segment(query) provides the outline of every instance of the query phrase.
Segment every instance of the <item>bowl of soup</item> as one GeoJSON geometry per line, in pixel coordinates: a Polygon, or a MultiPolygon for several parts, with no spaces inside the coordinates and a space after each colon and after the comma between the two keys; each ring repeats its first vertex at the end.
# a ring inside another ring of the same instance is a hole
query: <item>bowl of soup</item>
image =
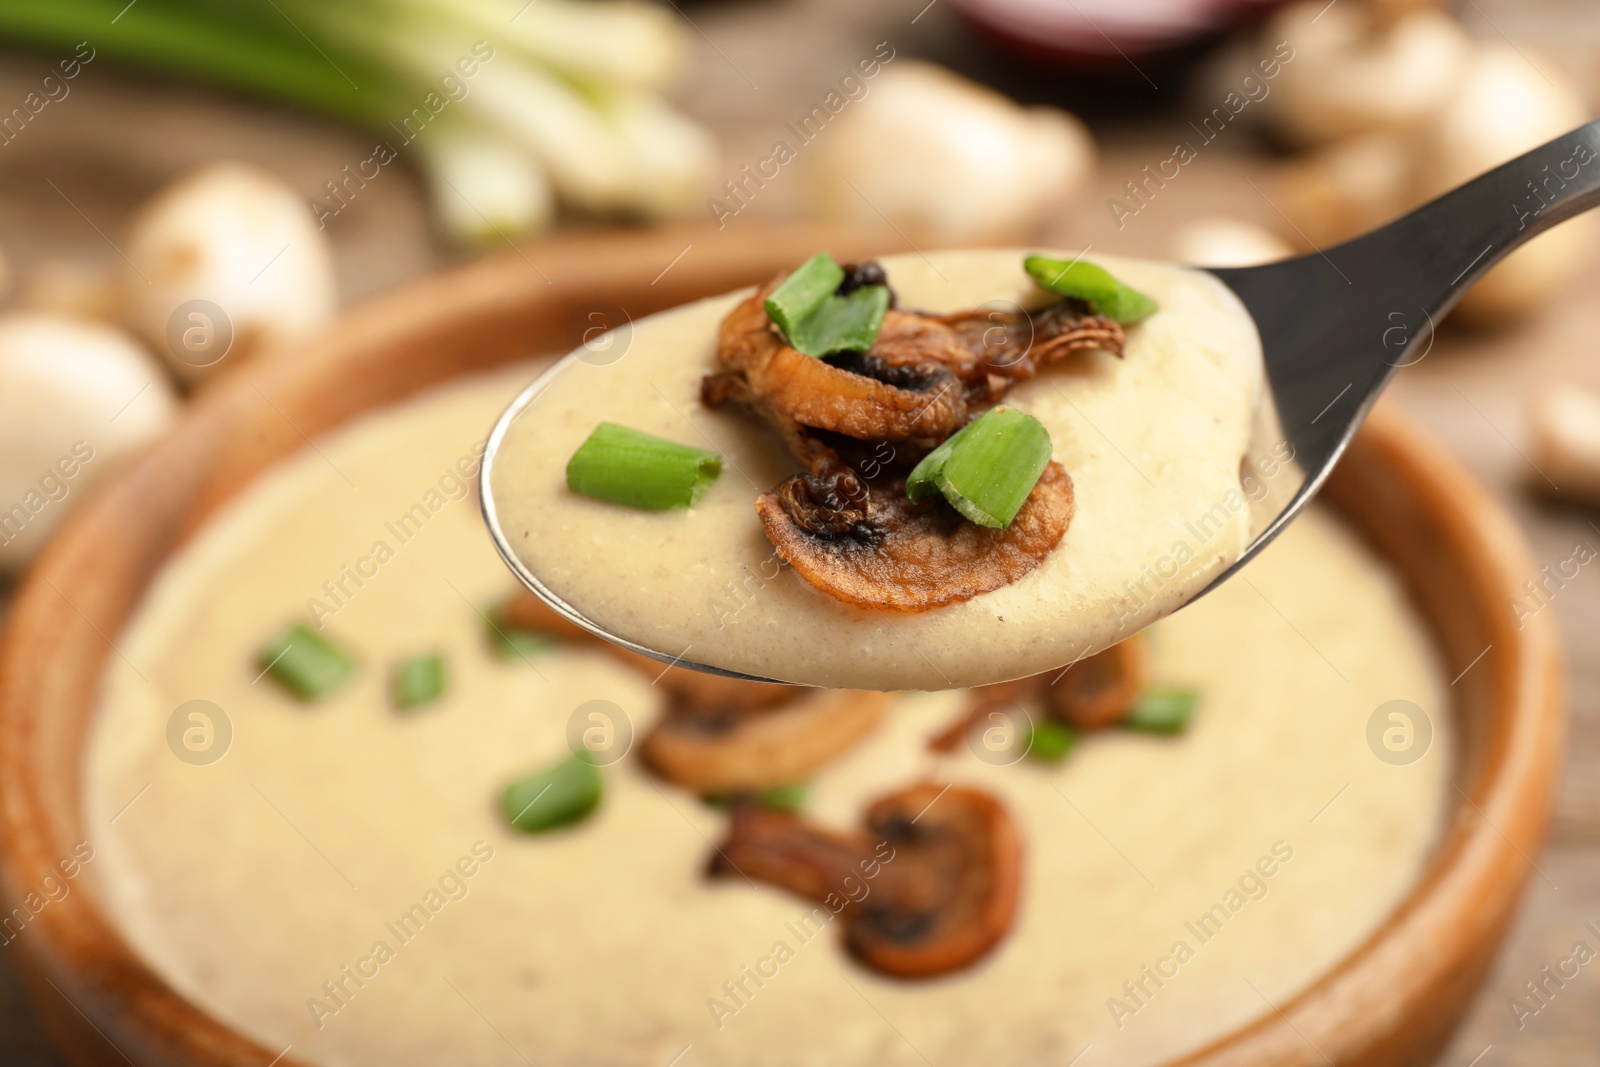
{"type": "Polygon", "coordinates": [[[485,533],[472,490],[490,425],[551,357],[583,343],[585,331],[761,282],[817,250],[874,255],[860,237],[777,230],[705,240],[664,276],[659,270],[694,237],[668,232],[576,239],[460,268],[354,310],[319,342],[245,371],[202,398],[177,432],[75,515],[22,587],[0,655],[0,857],[11,914],[0,922],[43,1016],[76,1062],[187,1065],[414,1063],[1033,1063],[1413,1063],[1440,1047],[1486,971],[1524,886],[1544,827],[1562,729],[1554,623],[1508,610],[1533,566],[1514,524],[1483,488],[1401,411],[1380,404],[1311,511],[1233,580],[1145,632],[1150,678],[1200,694],[1182,732],[1095,731],[1056,761],[990,743],[983,724],[940,746],[974,699],[961,689],[889,693],[871,731],[807,778],[803,818],[841,834],[910,782],[998,797],[1021,841],[1009,929],[981,958],[937,976],[907,979],[864,964],[850,926],[892,879],[865,866],[837,908],[741,877],[709,877],[734,815],[668,779],[638,753],[666,712],[662,685],[588,641],[561,642],[509,656],[495,643],[490,609],[517,586],[485,533]],[[599,767],[605,793],[584,819],[542,834],[521,833],[499,804],[504,784],[571,751],[573,733],[601,725],[627,740],[599,767]],[[335,642],[349,660],[349,681],[314,704],[296,698],[261,656],[278,631],[298,621],[335,642]],[[448,664],[448,680],[424,708],[397,710],[394,667],[425,654],[448,664]]]}

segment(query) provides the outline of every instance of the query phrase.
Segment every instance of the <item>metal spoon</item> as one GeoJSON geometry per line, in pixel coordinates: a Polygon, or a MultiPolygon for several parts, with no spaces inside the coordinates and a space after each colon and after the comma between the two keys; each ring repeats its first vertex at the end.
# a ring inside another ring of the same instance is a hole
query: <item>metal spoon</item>
{"type": "MultiPolygon", "coordinates": [[[[1243,555],[1200,593],[1209,592],[1248,563],[1302,511],[1324,482],[1394,372],[1426,353],[1435,326],[1472,284],[1512,251],[1559,223],[1600,204],[1600,126],[1600,122],[1577,129],[1491,171],[1382,228],[1338,246],[1297,258],[1254,267],[1210,270],[1246,305],[1262,339],[1269,394],[1251,453],[1285,441],[1293,448],[1293,462],[1275,473],[1270,493],[1252,511],[1252,541],[1243,555]]],[[[740,678],[754,677],[675,657],[610,634],[546,587],[516,556],[498,519],[490,486],[497,451],[508,428],[576,354],[556,363],[527,388],[499,419],[488,440],[479,478],[483,513],[496,548],[523,584],[556,611],[591,633],[638,653],[684,667],[740,678]]]]}

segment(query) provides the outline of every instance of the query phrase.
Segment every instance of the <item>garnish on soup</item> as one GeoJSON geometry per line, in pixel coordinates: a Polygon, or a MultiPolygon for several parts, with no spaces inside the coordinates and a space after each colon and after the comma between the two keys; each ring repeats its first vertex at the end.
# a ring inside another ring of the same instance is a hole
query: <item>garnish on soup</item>
{"type": "Polygon", "coordinates": [[[711,407],[737,406],[771,424],[805,470],[757,498],[757,512],[770,542],[804,580],[833,597],[862,607],[918,612],[970,598],[1014,582],[1035,568],[1063,538],[1074,510],[1072,479],[1051,457],[1050,435],[1031,414],[997,405],[1012,385],[1077,351],[1096,349],[1121,357],[1125,340],[1118,318],[1133,322],[1153,312],[1155,304],[1089,264],[1063,264],[1042,279],[1065,296],[1038,311],[977,309],[943,316],[900,310],[877,263],[840,266],[821,253],[736,306],[720,325],[717,354],[722,369],[702,380],[701,401],[711,407]]]}
{"type": "Polygon", "coordinates": [[[931,978],[967,967],[992,950],[1011,928],[1017,907],[1023,860],[1020,832],[1006,809],[989,793],[965,787],[923,783],[879,799],[867,809],[862,830],[840,832],[810,824],[794,815],[746,804],[735,807],[727,837],[711,856],[712,876],[750,878],[778,886],[829,909],[840,918],[845,945],[865,966],[902,978],[931,978]]]}
{"type": "Polygon", "coordinates": [[[664,510],[693,505],[720,473],[722,458],[716,453],[674,442],[610,422],[600,423],[569,460],[566,470],[567,484],[573,492],[599,500],[650,510],[664,510]]]}

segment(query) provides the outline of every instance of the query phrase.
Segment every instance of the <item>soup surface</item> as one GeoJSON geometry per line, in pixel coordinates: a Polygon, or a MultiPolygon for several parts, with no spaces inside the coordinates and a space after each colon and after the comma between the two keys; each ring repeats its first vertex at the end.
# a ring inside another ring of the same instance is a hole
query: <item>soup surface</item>
{"type": "MultiPolygon", "coordinates": [[[[1076,511],[1063,539],[1035,570],[1001,589],[921,613],[874,610],[849,605],[811,587],[780,561],[756,517],[755,498],[798,470],[773,433],[737,412],[711,410],[699,403],[701,377],[715,366],[717,325],[746,292],[714,298],[635,322],[612,342],[568,363],[509,426],[490,464],[496,519],[512,552],[551,592],[610,633],[659,653],[766,678],[844,688],[943,690],[1040,673],[1116,642],[1183,604],[1242,554],[1250,538],[1249,498],[1240,476],[1262,390],[1262,354],[1253,321],[1229,290],[1204,272],[1153,262],[1099,256],[1095,261],[1158,301],[1161,311],[1128,329],[1125,357],[1082,351],[1011,390],[1004,403],[1036,416],[1050,432],[1055,458],[1073,479],[1076,511]],[[693,509],[643,512],[578,496],[566,488],[565,463],[602,419],[725,455],[723,473],[693,509]]],[[[1039,292],[1022,268],[1023,249],[892,256],[881,261],[902,306],[936,312],[1037,305],[1039,292]]],[[[1258,474],[1271,480],[1287,452],[1268,448],[1258,474]]]]}
{"type": "Polygon", "coordinates": [[[1369,937],[1413,885],[1441,826],[1452,746],[1445,686],[1417,617],[1384,567],[1328,514],[1314,508],[1235,581],[1149,631],[1154,680],[1198,688],[1202,703],[1187,732],[1172,739],[1112,730],[1087,737],[1063,764],[1000,760],[980,744],[940,757],[926,744],[961,708],[959,692],[903,695],[876,733],[812,782],[807,815],[830,825],[853,826],[865,801],[921,779],[978,785],[1002,797],[1021,826],[1026,848],[1022,906],[1009,938],[975,968],[930,982],[898,982],[861,969],[801,902],[775,889],[701,875],[728,816],[646,773],[632,756],[604,768],[606,795],[593,818],[567,831],[519,837],[501,821],[494,798],[506,780],[564,755],[573,711],[589,700],[611,700],[642,734],[658,712],[658,690],[598,651],[562,648],[527,661],[497,659],[484,640],[480,610],[514,586],[488,540],[462,474],[521,369],[444,388],[362,420],[277,468],[242,493],[169,564],[117,645],[86,760],[87,817],[96,856],[86,869],[126,937],[174,988],[287,1059],[325,1065],[788,1065],[1065,1064],[1092,1045],[1094,1062],[1150,1065],[1199,1048],[1282,1004],[1369,937]],[[286,622],[313,613],[360,662],[356,679],[314,707],[297,703],[257,668],[257,651],[286,622]],[[1366,740],[1373,710],[1398,697],[1425,708],[1435,731],[1425,756],[1404,766],[1378,759],[1366,740]],[[441,702],[402,716],[388,702],[387,666],[426,649],[445,653],[452,679],[441,702]],[[224,756],[207,763],[168,737],[175,708],[196,698],[214,702],[232,728],[224,756]]]}

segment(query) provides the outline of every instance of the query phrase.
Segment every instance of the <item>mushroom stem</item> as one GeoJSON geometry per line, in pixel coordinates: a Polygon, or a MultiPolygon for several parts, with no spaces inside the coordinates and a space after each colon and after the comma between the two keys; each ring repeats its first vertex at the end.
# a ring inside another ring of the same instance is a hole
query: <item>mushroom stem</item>
{"type": "Polygon", "coordinates": [[[813,826],[792,815],[744,806],[736,809],[728,836],[709,866],[711,876],[740,875],[772,884],[819,903],[844,920],[842,935],[847,947],[863,964],[883,973],[908,978],[932,977],[965,968],[992,951],[1013,925],[1019,894],[1023,850],[1018,829],[997,798],[971,788],[922,783],[875,801],[865,812],[864,831],[842,833],[813,826]]]}

